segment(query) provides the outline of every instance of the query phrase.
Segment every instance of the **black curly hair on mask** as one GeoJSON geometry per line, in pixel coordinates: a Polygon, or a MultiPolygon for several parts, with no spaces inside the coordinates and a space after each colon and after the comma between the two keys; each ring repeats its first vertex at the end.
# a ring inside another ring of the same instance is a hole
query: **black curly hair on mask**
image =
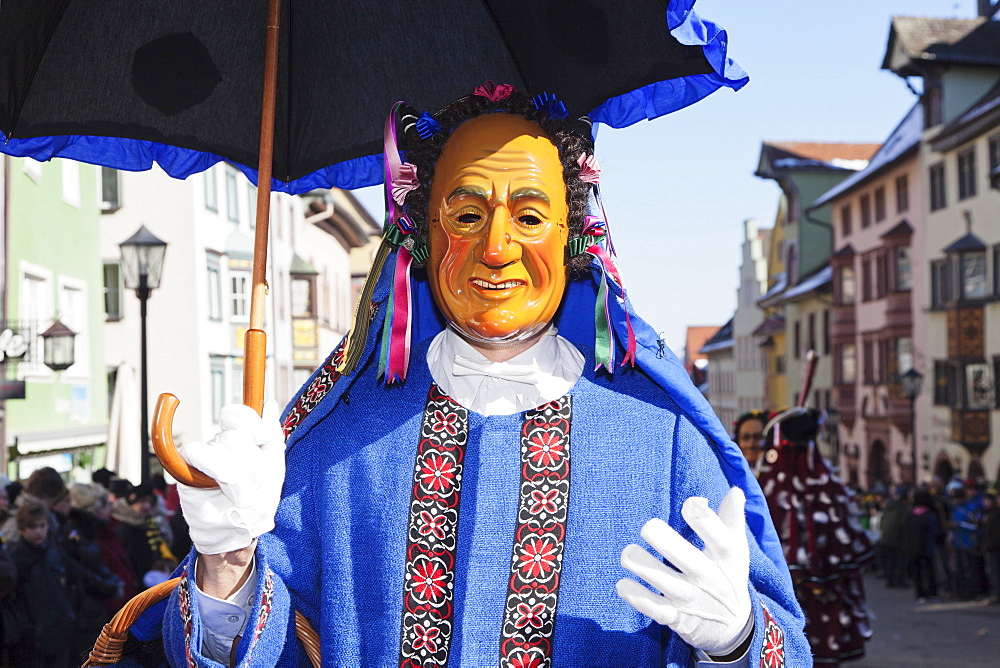
{"type": "MultiPolygon", "coordinates": [[[[409,193],[406,199],[406,212],[417,227],[420,238],[426,242],[431,188],[435,165],[453,131],[465,121],[488,113],[506,113],[519,116],[539,124],[558,149],[567,192],[569,237],[573,239],[581,234],[589,208],[590,185],[579,179],[580,167],[577,161],[581,155],[593,153],[593,144],[589,137],[589,123],[580,120],[552,118],[545,109],[538,110],[529,95],[516,91],[506,98],[495,102],[482,95],[471,95],[461,98],[431,115],[442,129],[426,140],[420,137],[412,123],[401,127],[400,147],[405,153],[405,161],[416,165],[420,184],[418,188],[409,193]]],[[[585,273],[590,263],[590,255],[581,254],[566,260],[571,275],[585,273]]]]}

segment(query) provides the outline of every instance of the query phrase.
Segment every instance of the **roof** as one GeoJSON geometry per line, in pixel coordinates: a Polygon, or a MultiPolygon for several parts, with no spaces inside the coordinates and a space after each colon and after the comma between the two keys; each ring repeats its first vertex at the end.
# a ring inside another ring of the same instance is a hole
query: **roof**
{"type": "Polygon", "coordinates": [[[757,170],[754,175],[765,178],[772,178],[781,173],[796,170],[841,170],[852,171],[863,169],[879,147],[879,144],[861,143],[848,143],[796,142],[763,142],[757,170]]]}
{"type": "Polygon", "coordinates": [[[757,304],[764,307],[771,305],[775,300],[787,287],[787,272],[783,271],[778,274],[775,284],[768,289],[765,293],[758,298],[757,304]]]}
{"type": "Polygon", "coordinates": [[[987,248],[986,244],[978,237],[972,233],[968,233],[943,249],[945,253],[956,253],[970,251],[982,251],[987,248]]]}
{"type": "Polygon", "coordinates": [[[823,287],[830,284],[832,280],[833,271],[831,265],[826,265],[822,269],[803,279],[796,285],[784,292],[781,296],[781,301],[792,300],[799,297],[802,297],[823,287]]]}
{"type": "Polygon", "coordinates": [[[897,16],[892,19],[887,47],[882,67],[904,77],[923,74],[925,64],[1000,66],[1000,23],[983,18],[965,19],[897,16]]]}
{"type": "Polygon", "coordinates": [[[884,239],[897,236],[909,236],[913,234],[914,230],[913,228],[905,218],[892,228],[883,234],[882,234],[880,238],[884,239]]]}
{"type": "Polygon", "coordinates": [[[1000,124],[1000,80],[994,86],[931,139],[931,147],[936,151],[941,152],[953,149],[1000,124]]]}
{"type": "Polygon", "coordinates": [[[771,315],[765,319],[762,323],[755,328],[752,333],[754,335],[761,335],[784,331],[785,319],[783,315],[771,315]]]}
{"type": "Polygon", "coordinates": [[[834,253],[830,258],[853,257],[856,253],[856,252],[852,245],[849,243],[834,253]]]}
{"type": "Polygon", "coordinates": [[[807,209],[812,209],[825,205],[835,198],[844,194],[892,166],[905,157],[916,151],[920,144],[924,122],[923,105],[918,101],[907,113],[874,155],[866,167],[849,176],[814,201],[807,209]]]}
{"type": "Polygon", "coordinates": [[[730,348],[734,345],[733,336],[733,317],[728,322],[723,325],[713,336],[706,341],[699,351],[701,354],[705,354],[722,349],[730,348]]]}

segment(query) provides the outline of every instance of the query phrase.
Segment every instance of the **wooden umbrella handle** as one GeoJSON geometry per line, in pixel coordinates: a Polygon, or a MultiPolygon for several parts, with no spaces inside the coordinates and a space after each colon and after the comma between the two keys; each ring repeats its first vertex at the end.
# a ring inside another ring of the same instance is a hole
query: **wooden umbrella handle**
{"type": "MultiPolygon", "coordinates": [[[[176,396],[168,393],[160,394],[154,409],[151,437],[154,451],[164,468],[175,480],[188,486],[202,488],[213,488],[219,486],[215,480],[189,464],[181,457],[172,438],[173,428],[172,423],[174,414],[180,402],[176,396]]],[[[256,329],[246,331],[244,343],[245,370],[244,375],[244,404],[251,407],[260,415],[263,407],[263,373],[266,361],[266,335],[264,331],[256,329]]]]}

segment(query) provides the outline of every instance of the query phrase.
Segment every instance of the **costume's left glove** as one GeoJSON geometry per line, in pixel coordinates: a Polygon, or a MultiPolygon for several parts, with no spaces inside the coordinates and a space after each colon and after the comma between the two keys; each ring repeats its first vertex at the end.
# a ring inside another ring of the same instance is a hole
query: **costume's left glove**
{"type": "Polygon", "coordinates": [[[261,417],[250,407],[239,404],[225,406],[220,413],[220,432],[206,443],[192,442],[185,444],[179,451],[186,461],[217,481],[219,488],[203,489],[177,484],[184,516],[189,525],[192,542],[199,553],[211,555],[234,551],[249,546],[255,538],[274,528],[274,517],[280,497],[285,473],[284,435],[279,422],[279,410],[276,401],[266,402],[261,417]]]}
{"type": "Polygon", "coordinates": [[[619,595],[639,612],[670,628],[692,647],[716,656],[727,655],[737,650],[753,631],[749,590],[749,548],[746,535],[745,496],[740,488],[732,488],[724,498],[717,514],[709,508],[707,498],[689,497],[682,506],[682,516],[705,544],[704,550],[699,550],[663,521],[655,518],[646,523],[641,532],[642,537],[678,570],[673,569],[637,545],[628,545],[621,555],[621,565],[656,589],[660,594],[654,593],[634,580],[622,579],[616,584],[619,595]]]}

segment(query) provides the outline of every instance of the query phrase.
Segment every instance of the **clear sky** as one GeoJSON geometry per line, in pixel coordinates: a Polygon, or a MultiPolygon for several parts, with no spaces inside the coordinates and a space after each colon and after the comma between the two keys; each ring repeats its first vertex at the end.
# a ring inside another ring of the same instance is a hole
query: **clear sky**
{"type": "MultiPolygon", "coordinates": [[[[685,328],[690,325],[721,325],[732,316],[735,303],[743,219],[755,218],[761,226],[772,226],[780,193],[776,183],[753,176],[762,141],[882,142],[916,100],[902,79],[881,68],[892,15],[974,18],[976,0],[697,0],[695,11],[729,31],[729,53],[750,75],[750,83],[736,94],[726,88],[675,114],[619,130],[600,128],[595,150],[602,169],[602,192],[626,285],[639,314],[658,330],[678,356],[683,354],[685,328]]],[[[362,202],[380,219],[383,208],[379,187],[358,191],[362,202]]]]}

